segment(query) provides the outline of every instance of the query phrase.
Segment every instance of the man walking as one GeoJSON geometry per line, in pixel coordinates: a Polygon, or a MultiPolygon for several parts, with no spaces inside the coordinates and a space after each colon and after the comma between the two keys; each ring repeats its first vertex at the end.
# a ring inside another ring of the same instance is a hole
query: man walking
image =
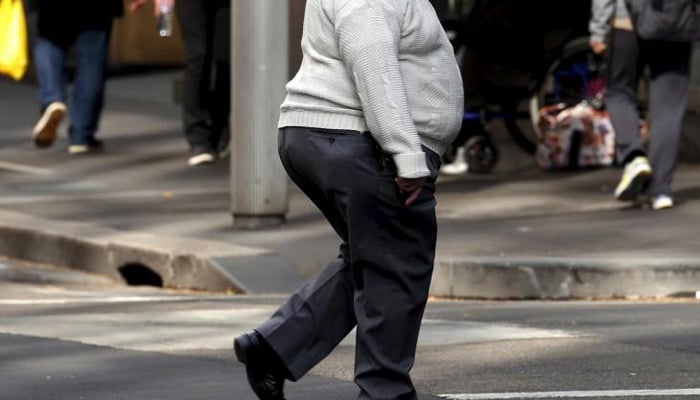
{"type": "Polygon", "coordinates": [[[296,381],[332,351],[353,328],[357,326],[355,380],[360,389],[359,399],[417,399],[409,373],[413,364],[419,329],[428,295],[436,245],[435,184],[441,154],[459,130],[463,109],[462,82],[452,48],[429,0],[307,0],[302,46],[304,56],[300,70],[287,87],[288,94],[280,109],[279,155],[290,177],[319,208],[341,238],[340,253],[324,270],[290,297],[269,319],[250,333],[234,339],[235,356],[246,365],[248,381],[260,400],[282,400],[284,379],[296,381]]]}

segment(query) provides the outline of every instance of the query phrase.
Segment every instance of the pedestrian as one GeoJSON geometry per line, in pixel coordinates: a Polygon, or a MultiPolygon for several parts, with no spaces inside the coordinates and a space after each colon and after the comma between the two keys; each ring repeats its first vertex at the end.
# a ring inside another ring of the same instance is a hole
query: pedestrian
{"type": "Polygon", "coordinates": [[[307,0],[302,40],[303,60],[297,75],[289,82],[279,121],[279,155],[289,176],[321,211],[341,239],[338,258],[330,262],[319,274],[297,290],[271,317],[251,332],[234,339],[235,356],[245,365],[250,386],[261,400],[283,399],[284,380],[297,381],[328,354],[356,326],[355,382],[360,388],[359,399],[418,399],[409,374],[413,365],[419,329],[428,296],[436,244],[435,187],[442,152],[459,131],[463,109],[463,92],[461,78],[452,47],[429,0],[307,0]]]}
{"type": "Polygon", "coordinates": [[[32,7],[37,13],[37,33],[33,43],[33,60],[39,85],[39,103],[41,115],[33,130],[32,139],[37,147],[47,147],[53,144],[57,136],[59,127],[67,113],[70,117],[68,152],[73,155],[97,151],[102,148],[102,141],[96,138],[103,106],[106,76],[106,66],[112,23],[114,18],[123,15],[122,0],[106,0],[102,1],[80,0],[57,1],[53,0],[33,0],[32,7]],[[70,49],[74,50],[76,65],[70,104],[68,103],[66,61],[70,49]]]}
{"type": "MultiPolygon", "coordinates": [[[[230,0],[154,0],[156,14],[160,14],[162,4],[169,8],[173,3],[181,30],[185,51],[185,61],[182,97],[182,113],[184,133],[190,149],[188,165],[193,166],[209,164],[228,155],[230,138],[229,129],[230,99],[230,0]]],[[[135,9],[144,4],[147,0],[132,0],[131,10],[135,9]]]]}
{"type": "Polygon", "coordinates": [[[176,0],[176,12],[181,29],[186,53],[183,95],[183,120],[185,133],[191,152],[188,164],[192,166],[212,163],[219,157],[225,157],[228,153],[229,145],[230,77],[230,0],[176,0]]]}
{"type": "Polygon", "coordinates": [[[635,32],[625,0],[593,0],[590,27],[592,51],[606,55],[608,73],[605,100],[616,135],[617,162],[625,167],[621,179],[615,190],[615,197],[622,201],[637,201],[640,195],[649,198],[652,209],[659,210],[674,207],[671,185],[677,158],[684,114],[686,110],[692,46],[690,42],[681,42],[643,39],[635,32]],[[650,123],[648,152],[644,145],[640,131],[637,88],[645,66],[649,68],[650,75],[649,96],[649,115],[650,123]]]}

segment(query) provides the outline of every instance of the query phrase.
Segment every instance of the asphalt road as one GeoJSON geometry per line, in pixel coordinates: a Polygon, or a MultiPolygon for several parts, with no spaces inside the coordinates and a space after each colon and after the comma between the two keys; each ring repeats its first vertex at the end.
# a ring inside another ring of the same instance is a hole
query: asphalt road
{"type": "MultiPolygon", "coordinates": [[[[256,399],[246,385],[243,367],[234,361],[230,346],[232,337],[255,326],[274,310],[284,298],[263,296],[233,296],[124,287],[93,277],[44,266],[28,265],[0,258],[0,400],[156,399],[256,399]]],[[[553,302],[476,302],[431,300],[421,335],[413,377],[422,399],[528,399],[535,398],[700,399],[700,302],[691,298],[665,301],[553,302]]],[[[352,380],[353,345],[351,336],[305,378],[287,386],[288,400],[353,399],[357,393],[352,380]]]]}

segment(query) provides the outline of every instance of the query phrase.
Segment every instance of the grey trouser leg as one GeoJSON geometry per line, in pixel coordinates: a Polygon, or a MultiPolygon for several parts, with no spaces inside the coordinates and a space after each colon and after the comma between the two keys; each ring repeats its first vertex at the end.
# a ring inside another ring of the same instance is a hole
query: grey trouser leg
{"type": "Polygon", "coordinates": [[[652,181],[647,191],[649,195],[670,194],[673,171],[676,163],[683,121],[687,104],[687,93],[689,84],[691,44],[653,41],[642,41],[632,32],[617,30],[613,32],[612,48],[610,54],[608,84],[606,92],[606,102],[615,130],[618,162],[625,163],[633,153],[645,153],[639,133],[639,120],[637,90],[642,68],[648,64],[651,75],[649,90],[649,117],[650,121],[649,144],[649,156],[653,173],[652,181]]]}
{"type": "Polygon", "coordinates": [[[650,128],[649,156],[653,173],[651,183],[647,191],[649,195],[671,194],[671,184],[678,155],[684,117],[687,106],[690,70],[691,48],[691,43],[671,43],[654,42],[647,43],[648,55],[648,61],[651,75],[649,104],[650,128]]]}
{"type": "MultiPolygon", "coordinates": [[[[373,139],[357,132],[299,128],[285,128],[280,133],[279,149],[282,161],[291,178],[321,210],[343,241],[340,257],[332,262],[315,278],[300,288],[257,330],[284,361],[294,380],[298,379],[320,361],[357,325],[355,379],[361,391],[359,399],[386,400],[393,399],[416,400],[416,394],[409,375],[414,359],[419,329],[428,295],[436,242],[436,222],[433,178],[414,205],[406,207],[394,181],[395,172],[389,158],[382,156],[373,139]]],[[[436,177],[439,167],[439,155],[427,151],[429,167],[436,177]]]]}
{"type": "Polygon", "coordinates": [[[621,30],[613,30],[610,50],[608,54],[608,76],[605,94],[605,103],[610,115],[611,121],[615,131],[617,158],[618,164],[624,164],[632,153],[646,153],[640,135],[639,125],[638,96],[637,90],[643,64],[640,57],[640,42],[635,33],[621,30]]]}

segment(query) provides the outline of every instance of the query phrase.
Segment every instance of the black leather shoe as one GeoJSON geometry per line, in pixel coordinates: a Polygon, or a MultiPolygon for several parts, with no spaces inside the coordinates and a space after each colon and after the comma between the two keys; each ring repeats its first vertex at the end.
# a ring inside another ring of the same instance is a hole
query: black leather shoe
{"type": "Polygon", "coordinates": [[[234,341],[234,348],[237,359],[242,363],[246,365],[246,371],[249,384],[254,392],[260,400],[284,400],[284,375],[279,365],[280,361],[276,360],[276,356],[258,332],[253,332],[239,336],[234,341]]]}

